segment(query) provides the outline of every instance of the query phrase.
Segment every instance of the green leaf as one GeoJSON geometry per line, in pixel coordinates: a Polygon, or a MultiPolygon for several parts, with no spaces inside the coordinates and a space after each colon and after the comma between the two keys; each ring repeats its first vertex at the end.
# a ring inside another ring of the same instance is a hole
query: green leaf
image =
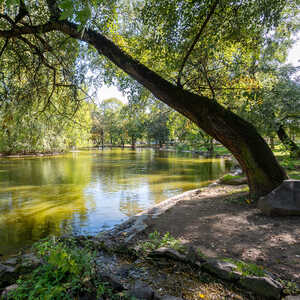
{"type": "Polygon", "coordinates": [[[63,11],[59,18],[59,20],[63,20],[67,19],[67,18],[72,16],[73,14],[73,10],[67,10],[63,11]]]}
{"type": "Polygon", "coordinates": [[[91,12],[88,6],[85,6],[83,9],[77,12],[77,20],[84,24],[85,24],[90,17],[91,16],[91,12]]]}

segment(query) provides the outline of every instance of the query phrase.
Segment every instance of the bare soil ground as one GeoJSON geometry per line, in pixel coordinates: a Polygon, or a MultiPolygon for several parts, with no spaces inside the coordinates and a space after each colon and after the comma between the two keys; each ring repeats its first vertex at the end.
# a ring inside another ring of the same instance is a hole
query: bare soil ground
{"type": "Polygon", "coordinates": [[[259,210],[247,203],[247,193],[238,192],[242,187],[216,186],[194,191],[190,199],[178,201],[157,218],[150,218],[145,222],[150,226],[135,237],[135,240],[147,239],[148,234],[156,230],[163,234],[169,232],[188,246],[193,246],[199,249],[205,255],[211,257],[229,257],[255,263],[262,266],[282,279],[295,281],[300,285],[300,217],[268,217],[261,214],[259,210]]]}

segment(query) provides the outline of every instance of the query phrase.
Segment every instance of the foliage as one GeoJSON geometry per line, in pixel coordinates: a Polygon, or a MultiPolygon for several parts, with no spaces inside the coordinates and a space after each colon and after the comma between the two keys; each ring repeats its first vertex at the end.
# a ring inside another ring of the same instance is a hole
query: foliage
{"type": "MultiPolygon", "coordinates": [[[[250,159],[252,163],[247,173],[253,197],[267,192],[281,182],[286,176],[259,135],[250,124],[238,118],[230,110],[236,112],[250,99],[253,90],[258,90],[262,83],[256,76],[257,70],[263,64],[275,61],[281,64],[285,60],[288,47],[292,42],[292,33],[298,29],[299,4],[297,0],[289,1],[281,0],[249,1],[229,0],[215,1],[211,0],[199,1],[173,0],[167,3],[163,0],[125,1],[94,1],[46,0],[42,5],[35,1],[1,0],[0,31],[1,54],[5,58],[0,69],[7,70],[3,77],[2,90],[8,95],[15,85],[17,93],[26,94],[22,89],[22,76],[26,75],[29,87],[41,95],[41,100],[46,108],[51,104],[53,96],[65,87],[75,94],[78,88],[88,84],[117,83],[122,90],[130,94],[133,101],[149,99],[149,94],[145,88],[149,90],[163,102],[171,106],[189,118],[204,130],[227,146],[246,168],[250,159]],[[266,159],[263,163],[258,152],[264,153],[266,159]],[[39,73],[39,80],[30,74],[39,73]],[[256,142],[261,146],[259,150],[255,149],[256,142]],[[125,72],[135,79],[130,79],[125,72]],[[227,110],[223,110],[222,105],[226,106],[227,110]],[[246,136],[246,130],[251,139],[246,136]],[[197,95],[190,95],[190,91],[197,95]],[[259,168],[263,171],[255,172],[259,168]]],[[[148,131],[148,136],[162,144],[167,139],[169,132],[158,131],[162,136],[151,136],[161,122],[165,124],[165,119],[161,116],[149,124],[152,129],[148,131]]],[[[206,143],[210,146],[209,151],[213,151],[213,141],[210,137],[206,143]]],[[[113,143],[113,134],[110,134],[110,142],[113,143]]]]}
{"type": "Polygon", "coordinates": [[[2,126],[0,133],[0,151],[8,154],[13,153],[30,153],[43,152],[64,151],[76,146],[77,147],[84,146],[89,144],[91,120],[89,106],[86,104],[77,110],[72,119],[67,118],[63,115],[57,114],[51,110],[46,113],[39,113],[37,109],[32,108],[29,110],[20,112],[15,108],[5,112],[0,111],[0,123],[2,126]]]}
{"type": "Polygon", "coordinates": [[[103,297],[106,299],[126,299],[126,296],[115,295],[113,291],[107,283],[101,281],[97,275],[95,260],[95,255],[91,249],[87,247],[82,248],[77,245],[75,240],[71,238],[63,242],[55,238],[50,238],[40,242],[35,245],[36,251],[43,261],[42,265],[34,270],[31,274],[25,276],[17,281],[18,287],[17,289],[9,293],[8,299],[41,299],[45,300],[49,299],[75,299],[80,296],[87,295],[98,297],[103,297]]]}
{"type": "Polygon", "coordinates": [[[284,280],[280,280],[280,281],[284,288],[283,290],[284,294],[289,295],[294,294],[296,295],[300,293],[300,288],[296,282],[284,280]]]}
{"type": "Polygon", "coordinates": [[[44,260],[43,264],[32,272],[32,274],[17,281],[19,287],[10,294],[10,299],[69,299],[84,292],[90,292],[90,282],[95,281],[95,273],[96,273],[93,255],[88,249],[81,249],[72,244],[68,246],[60,242],[53,238],[45,241],[36,245],[38,255],[44,260]]]}
{"type": "Polygon", "coordinates": [[[252,276],[263,277],[265,276],[265,272],[262,267],[257,265],[253,263],[247,263],[242,261],[236,260],[229,258],[225,258],[224,261],[232,263],[237,266],[237,271],[241,273],[244,276],[252,276]]]}
{"type": "Polygon", "coordinates": [[[168,232],[163,235],[162,235],[157,231],[153,231],[155,232],[150,233],[148,237],[148,240],[139,244],[139,248],[145,253],[149,252],[162,247],[172,248],[176,250],[181,252],[184,251],[184,247],[179,240],[172,237],[170,233],[168,232]]]}

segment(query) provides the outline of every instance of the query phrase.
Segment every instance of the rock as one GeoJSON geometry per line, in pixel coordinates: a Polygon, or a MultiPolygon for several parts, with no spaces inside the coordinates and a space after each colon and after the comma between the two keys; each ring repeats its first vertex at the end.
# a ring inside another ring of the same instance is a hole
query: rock
{"type": "Polygon", "coordinates": [[[300,300],[300,295],[291,296],[293,295],[291,295],[286,297],[285,296],[284,300],[300,300]]]}
{"type": "Polygon", "coordinates": [[[300,215],[300,180],[284,180],[283,183],[266,196],[260,198],[258,202],[258,208],[265,214],[269,216],[283,216],[296,215],[300,215]]]}
{"type": "Polygon", "coordinates": [[[186,261],[198,266],[205,262],[205,259],[198,254],[196,249],[192,246],[190,246],[186,255],[185,259],[186,261]]]}
{"type": "Polygon", "coordinates": [[[27,253],[29,254],[24,254],[21,258],[21,262],[20,267],[30,270],[32,270],[39,266],[42,262],[41,259],[37,258],[33,253],[27,253]]]}
{"type": "Polygon", "coordinates": [[[186,261],[186,259],[185,255],[180,254],[179,252],[171,248],[162,247],[152,251],[149,255],[150,257],[155,258],[159,258],[164,257],[169,258],[180,261],[186,261]]]}
{"type": "Polygon", "coordinates": [[[4,264],[9,265],[17,265],[20,260],[21,259],[15,258],[17,257],[14,257],[10,258],[4,261],[4,264]]]}
{"type": "Polygon", "coordinates": [[[238,175],[230,174],[226,174],[217,181],[220,184],[233,185],[237,185],[248,184],[247,179],[246,177],[242,177],[238,175]]]}
{"type": "Polygon", "coordinates": [[[208,259],[202,266],[204,270],[208,272],[218,276],[218,277],[223,279],[228,280],[234,281],[239,279],[241,275],[237,270],[237,266],[234,264],[230,262],[221,261],[213,259],[208,259]]]}
{"type": "Polygon", "coordinates": [[[235,168],[234,166],[230,172],[230,174],[231,172],[233,176],[241,176],[243,173],[242,169],[238,166],[235,166],[235,168]]]}
{"type": "Polygon", "coordinates": [[[16,284],[12,284],[14,285],[11,285],[5,288],[2,293],[1,296],[3,300],[7,299],[7,297],[8,293],[18,288],[18,285],[16,284]]]}
{"type": "Polygon", "coordinates": [[[5,287],[15,282],[18,277],[18,273],[16,272],[16,268],[11,266],[3,265],[5,264],[0,264],[0,288],[3,287],[5,287]]]}
{"type": "Polygon", "coordinates": [[[140,300],[149,300],[158,299],[155,295],[155,293],[153,289],[145,283],[140,281],[136,281],[129,289],[128,294],[130,297],[134,297],[140,300]]]}
{"type": "Polygon", "coordinates": [[[30,272],[37,267],[42,263],[40,259],[37,258],[34,254],[30,253],[17,258],[15,257],[8,259],[2,264],[0,264],[0,287],[4,287],[15,282],[21,274],[25,274],[30,272]]]}
{"type": "Polygon", "coordinates": [[[113,290],[119,292],[124,290],[124,288],[123,286],[116,276],[107,272],[100,272],[99,275],[103,281],[109,283],[113,290]]]}
{"type": "Polygon", "coordinates": [[[117,273],[119,275],[123,277],[128,276],[128,275],[130,271],[131,269],[132,271],[132,265],[130,264],[125,264],[123,265],[122,265],[118,268],[117,273]]]}
{"type": "Polygon", "coordinates": [[[252,291],[257,294],[264,297],[274,299],[280,299],[283,288],[281,284],[275,280],[272,279],[268,277],[263,277],[247,276],[240,279],[239,282],[240,285],[245,288],[252,291]]]}

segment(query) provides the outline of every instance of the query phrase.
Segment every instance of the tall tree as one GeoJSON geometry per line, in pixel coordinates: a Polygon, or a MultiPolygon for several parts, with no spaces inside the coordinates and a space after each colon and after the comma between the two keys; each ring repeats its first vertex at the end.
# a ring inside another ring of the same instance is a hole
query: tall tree
{"type": "MultiPolygon", "coordinates": [[[[274,30],[283,19],[288,20],[297,8],[293,1],[273,0],[259,1],[249,0],[244,2],[222,0],[214,2],[208,0],[201,3],[190,1],[147,1],[145,7],[149,12],[154,11],[160,23],[154,25],[158,32],[167,32],[162,43],[163,47],[158,47],[161,54],[153,57],[150,50],[148,60],[143,57],[138,62],[136,52],[131,51],[135,44],[126,44],[126,40],[116,32],[113,27],[114,22],[121,27],[125,22],[117,22],[116,17],[123,6],[117,6],[117,1],[90,1],[48,0],[41,5],[34,1],[24,2],[27,12],[22,18],[18,17],[21,8],[19,0],[8,0],[5,8],[1,0],[3,8],[0,17],[1,54],[6,51],[7,45],[15,41],[24,46],[30,55],[40,57],[41,63],[45,64],[45,57],[51,54],[46,49],[45,41],[56,38],[56,44],[60,45],[59,41],[69,37],[85,42],[147,89],[157,98],[192,120],[207,133],[227,147],[237,159],[247,175],[252,198],[256,198],[269,192],[279,185],[287,176],[276,160],[272,152],[253,125],[244,120],[212,99],[183,88],[181,76],[182,71],[188,58],[182,60],[183,67],[179,68],[179,73],[176,86],[172,81],[172,76],[174,69],[178,64],[178,59],[172,64],[172,59],[177,55],[179,49],[188,49],[192,52],[200,37],[211,42],[206,44],[220,48],[218,53],[222,53],[222,46],[226,45],[226,36],[232,41],[250,43],[258,49],[263,46],[262,42],[268,30],[274,30]],[[161,71],[165,64],[160,64],[159,60],[163,55],[168,56],[171,68],[161,71]],[[180,39],[182,33],[189,33],[186,39],[180,39]],[[161,17],[160,11],[164,12],[165,18],[161,17]],[[187,26],[190,20],[193,26],[187,26]],[[126,53],[121,47],[132,53],[126,53]],[[205,31],[210,24],[210,31],[205,31]],[[149,67],[156,69],[155,73],[149,67]],[[110,36],[109,40],[105,35],[110,36]]],[[[150,26],[150,30],[146,36],[156,35],[150,26]]],[[[137,7],[143,3],[137,1],[132,4],[137,7]]],[[[77,50],[72,52],[75,56],[79,48],[82,44],[78,44],[77,50]]],[[[104,61],[101,66],[109,66],[108,62],[104,61]]],[[[136,46],[141,36],[137,37],[136,46]]],[[[86,52],[94,52],[88,48],[86,52]]],[[[136,27],[132,31],[138,32],[136,27]]]]}

